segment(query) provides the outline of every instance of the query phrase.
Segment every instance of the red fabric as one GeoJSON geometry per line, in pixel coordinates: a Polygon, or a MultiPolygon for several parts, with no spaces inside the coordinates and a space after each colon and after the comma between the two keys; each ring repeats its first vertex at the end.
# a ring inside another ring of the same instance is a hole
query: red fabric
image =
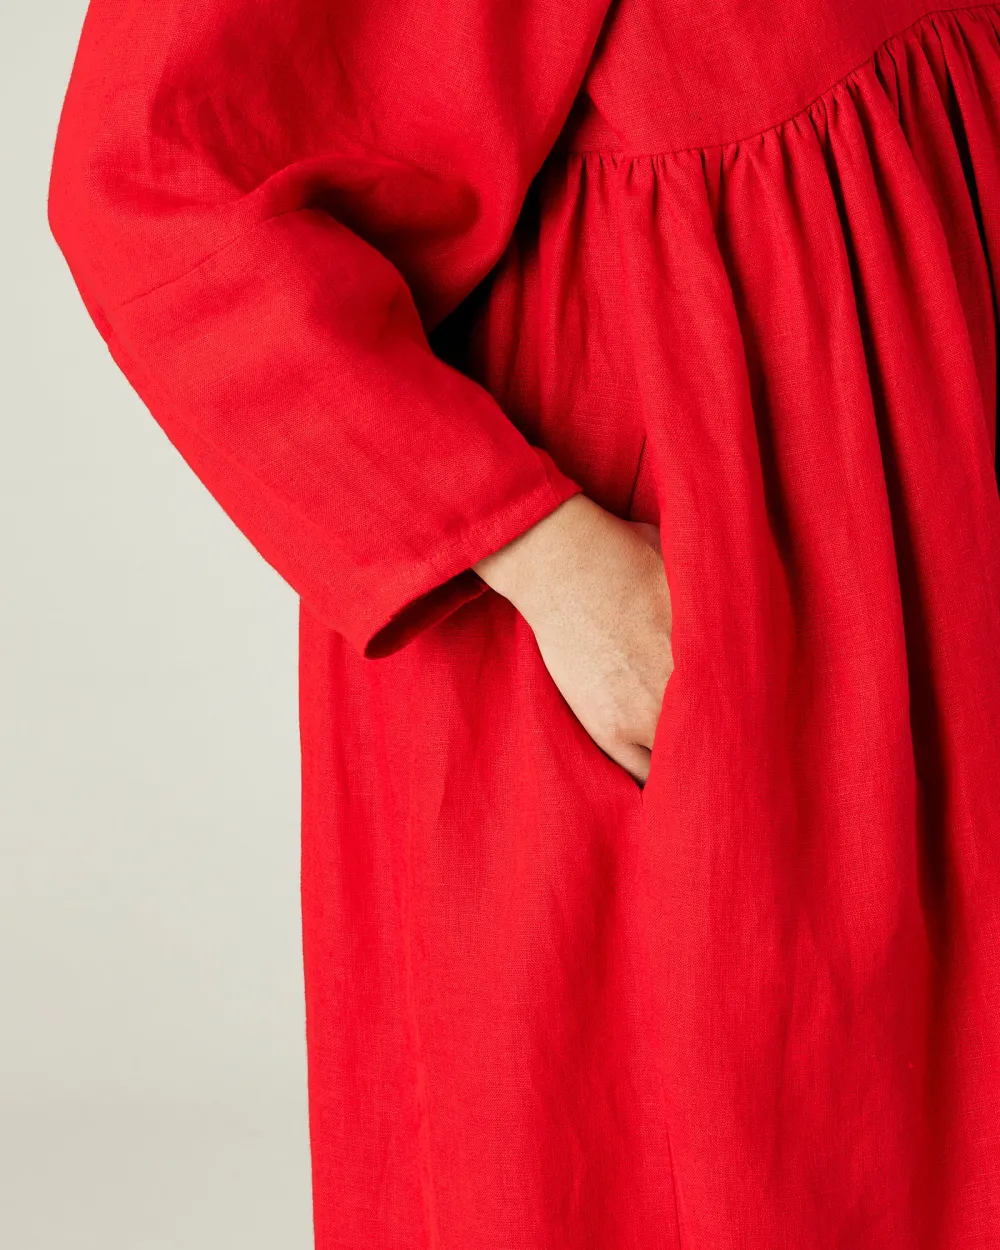
{"type": "Polygon", "coordinates": [[[969,1250],[1000,1245],[1000,505],[996,478],[997,279],[1000,274],[1000,5],[930,7],[925,0],[716,0],[489,0],[372,4],[309,0],[93,0],[61,121],[50,198],[51,223],[98,327],[153,414],[226,511],[302,597],[303,925],[317,1246],[633,1250],[969,1250]],[[645,790],[597,749],[557,693],[525,621],[469,568],[581,488],[614,512],[659,523],[674,612],[674,659],[645,790]]]}

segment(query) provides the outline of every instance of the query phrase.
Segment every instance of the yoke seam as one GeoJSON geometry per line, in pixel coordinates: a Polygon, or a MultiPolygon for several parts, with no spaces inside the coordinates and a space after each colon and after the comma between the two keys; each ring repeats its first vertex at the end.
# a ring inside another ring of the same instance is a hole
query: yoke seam
{"type": "Polygon", "coordinates": [[[781,129],[814,109],[832,92],[873,62],[878,54],[890,45],[931,19],[951,14],[962,14],[988,10],[1000,11],[1000,0],[989,0],[989,2],[950,8],[938,7],[928,11],[880,42],[867,57],[821,91],[808,103],[783,119],[738,138],[707,144],[694,144],[679,148],[637,152],[622,148],[588,148],[582,149],[566,148],[553,150],[552,157],[560,155],[565,158],[593,156],[618,156],[628,159],[649,159],[686,154],[692,152],[709,152],[731,148],[781,129]]]}

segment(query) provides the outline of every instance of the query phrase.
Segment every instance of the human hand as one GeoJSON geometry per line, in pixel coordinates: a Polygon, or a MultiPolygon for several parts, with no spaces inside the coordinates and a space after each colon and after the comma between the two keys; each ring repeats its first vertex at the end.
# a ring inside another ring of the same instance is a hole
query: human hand
{"type": "Polygon", "coordinates": [[[544,663],[567,703],[596,744],[642,784],[648,778],[650,755],[665,688],[674,667],[670,641],[672,616],[657,526],[619,519],[583,495],[575,495],[505,547],[473,566],[485,582],[510,600],[532,627],[544,663]]]}

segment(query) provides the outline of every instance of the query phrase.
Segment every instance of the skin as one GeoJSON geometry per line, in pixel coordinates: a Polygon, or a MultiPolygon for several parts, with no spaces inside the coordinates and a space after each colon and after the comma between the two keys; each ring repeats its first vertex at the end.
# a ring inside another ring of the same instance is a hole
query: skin
{"type": "Polygon", "coordinates": [[[657,526],[620,519],[581,494],[574,496],[506,546],[473,566],[485,582],[515,605],[533,631],[546,667],[567,703],[597,745],[643,785],[648,777],[650,755],[665,688],[674,667],[670,643],[671,609],[657,526]]]}

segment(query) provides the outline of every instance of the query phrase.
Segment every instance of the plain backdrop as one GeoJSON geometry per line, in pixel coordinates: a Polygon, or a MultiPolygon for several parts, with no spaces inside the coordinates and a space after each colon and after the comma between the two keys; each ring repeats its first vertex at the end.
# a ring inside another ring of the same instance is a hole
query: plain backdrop
{"type": "Polygon", "coordinates": [[[117,369],[87,315],[46,224],[46,189],[56,124],[86,6],[83,0],[3,0],[0,4],[0,547],[0,1245],[15,1250],[301,1249],[311,1245],[298,883],[299,760],[296,714],[296,598],[260,558],[179,457],[117,369]]]}

